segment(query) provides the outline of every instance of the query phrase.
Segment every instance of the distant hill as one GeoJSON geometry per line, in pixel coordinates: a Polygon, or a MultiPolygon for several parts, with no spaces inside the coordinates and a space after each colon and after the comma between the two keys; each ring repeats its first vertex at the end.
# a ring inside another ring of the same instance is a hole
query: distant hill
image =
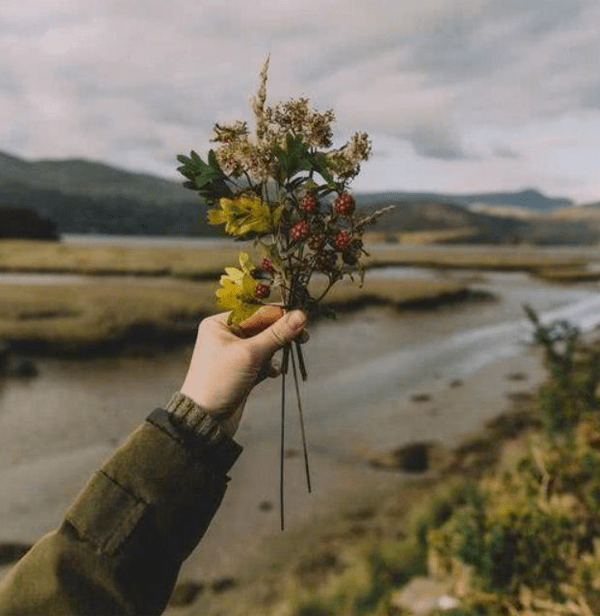
{"type": "Polygon", "coordinates": [[[394,200],[427,201],[449,202],[468,207],[478,204],[483,204],[491,206],[514,206],[542,212],[546,212],[561,208],[573,207],[574,203],[571,199],[548,197],[536,190],[529,189],[516,192],[504,192],[478,193],[466,195],[460,194],[429,193],[423,192],[387,192],[371,194],[360,195],[364,203],[382,203],[386,201],[393,202],[394,200]]]}
{"type": "MultiPolygon", "coordinates": [[[[0,204],[10,203],[32,209],[43,218],[55,221],[59,233],[87,233],[196,236],[222,236],[222,228],[208,225],[205,219],[205,207],[196,192],[184,189],[181,183],[156,177],[150,174],[134,173],[100,163],[76,159],[30,161],[0,152],[0,204]]],[[[472,205],[486,203],[490,206],[506,208],[515,207],[544,212],[572,207],[570,199],[550,198],[533,189],[512,193],[485,193],[466,195],[408,192],[388,192],[356,194],[357,205],[367,211],[390,204],[398,204],[396,210],[379,220],[372,230],[407,231],[450,229],[469,227],[477,229],[471,241],[496,243],[501,242],[576,243],[596,241],[599,231],[591,233],[586,221],[534,221],[503,211],[502,217],[469,209],[472,205]]]]}
{"type": "MultiPolygon", "coordinates": [[[[180,183],[167,180],[148,174],[135,173],[100,163],[78,159],[29,161],[0,152],[0,186],[17,184],[35,189],[55,190],[66,195],[83,195],[96,198],[111,197],[124,197],[138,200],[142,203],[162,205],[174,202],[193,202],[198,200],[192,192],[184,188],[180,183]]],[[[177,163],[174,159],[174,168],[177,163]]]]}

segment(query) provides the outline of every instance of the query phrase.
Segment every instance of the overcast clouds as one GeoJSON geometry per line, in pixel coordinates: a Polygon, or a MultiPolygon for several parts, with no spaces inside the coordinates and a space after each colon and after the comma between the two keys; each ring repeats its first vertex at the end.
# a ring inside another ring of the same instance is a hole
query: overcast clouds
{"type": "Polygon", "coordinates": [[[259,0],[233,1],[221,0],[2,0],[0,7],[0,149],[29,158],[83,157],[177,178],[175,155],[194,148],[205,152],[214,121],[251,118],[248,100],[256,88],[258,71],[268,51],[272,55],[268,98],[272,101],[307,95],[318,108],[334,108],[338,118],[336,134],[341,140],[354,130],[367,130],[373,139],[375,154],[355,183],[356,190],[438,190],[458,192],[536,187],[551,195],[567,195],[579,202],[600,200],[600,3],[595,0],[259,0]]]}

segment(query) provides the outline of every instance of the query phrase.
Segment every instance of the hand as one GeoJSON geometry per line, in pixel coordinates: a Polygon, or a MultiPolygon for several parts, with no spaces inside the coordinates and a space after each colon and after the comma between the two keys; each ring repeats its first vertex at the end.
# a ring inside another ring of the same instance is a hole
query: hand
{"type": "Polygon", "coordinates": [[[251,317],[239,325],[235,334],[227,324],[228,313],[221,313],[204,319],[200,324],[189,370],[180,391],[217,418],[226,434],[233,436],[240,422],[246,400],[253,387],[268,376],[277,377],[281,371],[271,363],[274,353],[302,334],[301,341],[306,341],[308,334],[303,330],[307,316],[299,309],[288,313],[280,306],[271,304],[260,309],[251,317]],[[301,317],[300,322],[294,323],[294,317],[301,317]]]}

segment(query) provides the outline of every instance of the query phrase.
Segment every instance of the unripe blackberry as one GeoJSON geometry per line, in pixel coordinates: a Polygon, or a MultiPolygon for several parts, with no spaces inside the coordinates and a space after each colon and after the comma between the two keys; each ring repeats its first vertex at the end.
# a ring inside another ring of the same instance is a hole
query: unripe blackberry
{"type": "Polygon", "coordinates": [[[290,237],[295,241],[299,241],[304,240],[308,236],[309,232],[309,226],[307,222],[302,220],[293,225],[290,230],[290,237]]]}
{"type": "Polygon", "coordinates": [[[345,250],[342,254],[342,258],[344,263],[348,265],[354,265],[359,261],[360,251],[353,247],[349,247],[349,248],[345,250]]]}
{"type": "Polygon", "coordinates": [[[308,237],[307,244],[310,249],[315,251],[321,248],[325,241],[325,237],[322,235],[312,235],[308,237]]]}
{"type": "Polygon", "coordinates": [[[315,212],[318,208],[318,202],[316,198],[313,194],[309,193],[303,197],[300,201],[299,206],[302,211],[311,212],[315,212]]]}
{"type": "Polygon", "coordinates": [[[334,204],[334,212],[338,214],[346,216],[350,216],[354,212],[355,206],[355,202],[353,197],[348,193],[342,193],[336,200],[334,204]]]}
{"type": "Polygon", "coordinates": [[[330,270],[335,267],[337,260],[337,255],[332,252],[326,252],[318,255],[315,260],[315,266],[318,271],[326,272],[330,270]]]}
{"type": "Polygon", "coordinates": [[[352,241],[352,236],[350,232],[346,231],[340,231],[334,236],[334,241],[335,245],[338,250],[343,251],[352,241]]]}
{"type": "Polygon", "coordinates": [[[267,298],[270,294],[270,288],[268,285],[262,284],[257,284],[254,289],[254,293],[257,298],[262,299],[267,298]]]}

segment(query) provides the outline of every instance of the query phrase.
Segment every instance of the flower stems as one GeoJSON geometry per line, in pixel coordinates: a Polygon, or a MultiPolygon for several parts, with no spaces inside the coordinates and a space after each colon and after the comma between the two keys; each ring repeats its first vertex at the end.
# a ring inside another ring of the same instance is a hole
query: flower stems
{"type": "MultiPolygon", "coordinates": [[[[312,492],[307,447],[301,399],[295,360],[294,355],[292,351],[291,355],[294,381],[297,399],[300,425],[304,458],[306,479],[307,483],[307,489],[310,494],[312,492]]],[[[298,353],[299,364],[300,363],[301,353],[299,344],[296,344],[296,349],[298,353]]]]}
{"type": "Polygon", "coordinates": [[[288,360],[290,348],[289,343],[283,348],[282,370],[281,374],[282,382],[281,407],[281,422],[280,445],[280,525],[282,532],[284,529],[284,474],[285,444],[285,383],[288,367],[288,360]]]}

